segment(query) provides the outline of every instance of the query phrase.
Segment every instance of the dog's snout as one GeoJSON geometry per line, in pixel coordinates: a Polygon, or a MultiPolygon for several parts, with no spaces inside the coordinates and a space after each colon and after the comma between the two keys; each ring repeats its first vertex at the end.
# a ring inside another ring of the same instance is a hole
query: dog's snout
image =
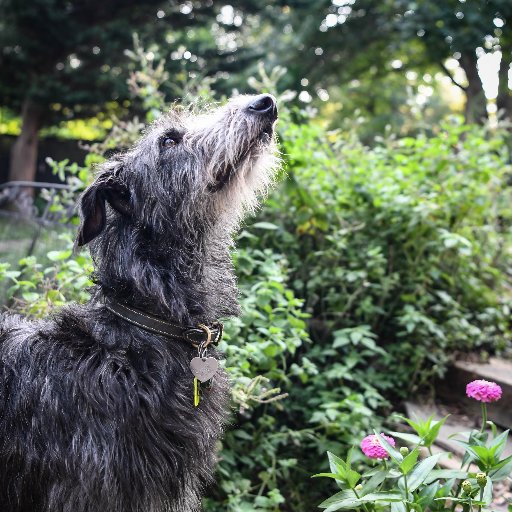
{"type": "Polygon", "coordinates": [[[277,119],[277,106],[276,99],[272,95],[268,94],[262,94],[252,99],[248,106],[248,110],[256,114],[272,114],[277,119]]]}

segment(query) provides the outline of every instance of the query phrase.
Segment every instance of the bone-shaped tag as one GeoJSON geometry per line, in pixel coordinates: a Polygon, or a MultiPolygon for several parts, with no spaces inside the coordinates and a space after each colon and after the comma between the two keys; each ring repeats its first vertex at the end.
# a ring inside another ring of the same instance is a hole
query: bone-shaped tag
{"type": "Polygon", "coordinates": [[[211,379],[215,374],[219,368],[219,364],[218,360],[213,357],[202,358],[200,357],[194,357],[190,363],[190,367],[191,371],[198,380],[203,383],[211,379]]]}

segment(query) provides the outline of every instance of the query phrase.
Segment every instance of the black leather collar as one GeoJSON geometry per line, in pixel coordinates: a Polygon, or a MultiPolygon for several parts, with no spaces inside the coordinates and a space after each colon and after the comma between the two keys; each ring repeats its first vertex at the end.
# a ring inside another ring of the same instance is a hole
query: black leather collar
{"type": "Polygon", "coordinates": [[[221,340],[223,332],[223,325],[219,322],[209,325],[199,324],[196,326],[185,326],[173,323],[163,319],[146,313],[108,297],[104,297],[104,304],[106,308],[117,316],[132,324],[150,332],[158,334],[174,339],[178,339],[189,343],[195,347],[203,346],[204,347],[211,343],[216,344],[221,340]]]}

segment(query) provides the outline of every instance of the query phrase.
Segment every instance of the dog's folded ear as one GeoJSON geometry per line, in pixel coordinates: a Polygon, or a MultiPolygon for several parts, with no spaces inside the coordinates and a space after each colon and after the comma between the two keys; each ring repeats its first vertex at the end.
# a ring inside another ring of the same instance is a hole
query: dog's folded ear
{"type": "Polygon", "coordinates": [[[105,227],[107,215],[106,208],[106,201],[115,210],[120,213],[128,216],[131,214],[130,195],[129,191],[125,184],[121,181],[116,173],[108,172],[104,172],[88,187],[79,199],[79,206],[81,221],[76,241],[76,246],[82,246],[88,243],[100,234],[105,227]]]}

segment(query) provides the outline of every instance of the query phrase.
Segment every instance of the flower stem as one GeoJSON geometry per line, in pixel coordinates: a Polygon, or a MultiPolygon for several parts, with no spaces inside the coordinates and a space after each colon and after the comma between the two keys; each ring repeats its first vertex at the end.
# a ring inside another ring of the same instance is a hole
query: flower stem
{"type": "MultiPolygon", "coordinates": [[[[484,487],[481,487],[480,491],[479,500],[481,502],[483,501],[484,487]]],[[[480,504],[478,507],[478,512],[481,512],[482,508],[482,507],[480,504]]]]}
{"type": "MultiPolygon", "coordinates": [[[[354,493],[357,499],[360,499],[360,497],[356,490],[353,487],[352,490],[354,493]]],[[[366,508],[366,504],[363,503],[362,506],[365,511],[365,512],[369,512],[367,506],[366,508]]],[[[359,508],[355,509],[358,510],[359,510],[359,508]]]]}
{"type": "Polygon", "coordinates": [[[481,404],[482,416],[482,422],[481,433],[483,434],[485,430],[487,423],[487,408],[486,403],[482,402],[481,404]]]}
{"type": "Polygon", "coordinates": [[[409,493],[408,488],[407,477],[404,473],[404,483],[406,498],[406,504],[405,502],[407,512],[409,512],[410,508],[409,507],[408,495],[409,493]]]}

